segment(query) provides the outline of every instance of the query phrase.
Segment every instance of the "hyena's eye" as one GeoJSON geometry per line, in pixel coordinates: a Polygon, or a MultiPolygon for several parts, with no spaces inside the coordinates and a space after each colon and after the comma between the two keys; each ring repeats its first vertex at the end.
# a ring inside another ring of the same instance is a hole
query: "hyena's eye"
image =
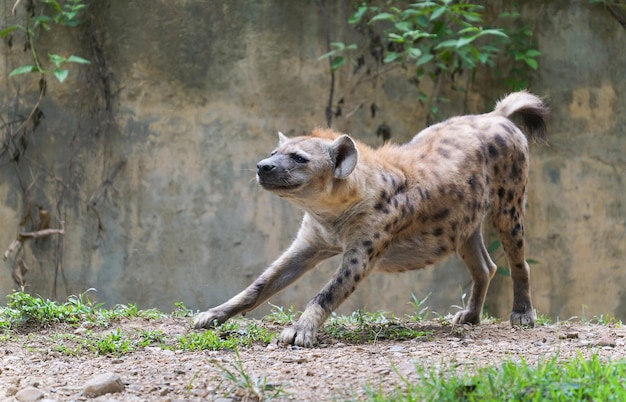
{"type": "Polygon", "coordinates": [[[308,162],[308,160],[300,155],[296,154],[292,154],[291,156],[292,158],[296,163],[303,164],[308,162]]]}

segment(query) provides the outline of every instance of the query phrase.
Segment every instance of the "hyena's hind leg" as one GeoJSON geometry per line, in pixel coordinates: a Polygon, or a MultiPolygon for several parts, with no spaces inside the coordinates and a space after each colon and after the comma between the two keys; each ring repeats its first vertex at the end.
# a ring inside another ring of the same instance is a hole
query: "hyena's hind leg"
{"type": "Polygon", "coordinates": [[[461,324],[465,323],[476,324],[480,323],[484,302],[490,281],[497,269],[496,265],[491,259],[485,247],[482,235],[482,224],[480,224],[464,244],[459,248],[458,252],[466,264],[470,272],[472,279],[472,284],[470,296],[466,308],[456,314],[453,320],[453,324],[461,324]]]}
{"type": "Polygon", "coordinates": [[[519,187],[507,190],[501,189],[498,193],[498,200],[492,210],[492,218],[494,226],[506,255],[513,284],[513,306],[510,321],[512,325],[529,326],[534,327],[535,323],[534,311],[532,305],[530,287],[530,269],[525,259],[524,219],[525,187],[519,187]]]}

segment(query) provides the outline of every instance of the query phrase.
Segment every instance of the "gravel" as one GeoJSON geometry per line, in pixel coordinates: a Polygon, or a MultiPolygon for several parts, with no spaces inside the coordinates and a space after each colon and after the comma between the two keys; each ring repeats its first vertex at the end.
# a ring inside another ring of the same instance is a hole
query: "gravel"
{"type": "MultiPolygon", "coordinates": [[[[1,337],[0,343],[0,400],[13,401],[186,401],[205,400],[226,401],[255,400],[250,387],[238,388],[236,383],[244,380],[237,374],[238,360],[245,374],[261,395],[270,396],[280,390],[279,400],[315,401],[326,400],[364,400],[367,387],[378,390],[390,390],[405,383],[403,379],[413,382],[419,381],[415,366],[469,372],[480,366],[497,365],[506,360],[523,361],[530,364],[555,356],[559,359],[566,360],[577,355],[589,356],[596,354],[602,359],[624,359],[626,352],[626,329],[619,327],[569,322],[530,329],[513,329],[507,322],[454,328],[434,322],[424,322],[419,325],[430,336],[404,341],[378,341],[361,344],[352,344],[323,337],[317,347],[309,349],[273,343],[239,348],[239,361],[235,352],[227,350],[189,352],[148,346],[120,356],[95,356],[93,352],[82,350],[72,356],[60,352],[54,347],[65,334],[74,334],[75,328],[55,327],[1,337]],[[230,381],[224,377],[227,369],[239,379],[230,381]]],[[[190,332],[190,320],[170,317],[156,320],[131,319],[116,323],[102,332],[119,330],[124,333],[140,330],[158,330],[173,338],[190,332]]],[[[271,326],[277,334],[281,327],[271,326]]]]}

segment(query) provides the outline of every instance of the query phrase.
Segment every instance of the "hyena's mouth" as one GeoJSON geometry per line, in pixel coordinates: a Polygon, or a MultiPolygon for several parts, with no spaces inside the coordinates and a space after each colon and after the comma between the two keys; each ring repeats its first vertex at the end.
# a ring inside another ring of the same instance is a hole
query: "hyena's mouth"
{"type": "Polygon", "coordinates": [[[258,182],[265,190],[272,191],[289,191],[297,189],[301,187],[302,183],[295,184],[286,182],[278,182],[265,179],[261,177],[257,177],[258,182]]]}

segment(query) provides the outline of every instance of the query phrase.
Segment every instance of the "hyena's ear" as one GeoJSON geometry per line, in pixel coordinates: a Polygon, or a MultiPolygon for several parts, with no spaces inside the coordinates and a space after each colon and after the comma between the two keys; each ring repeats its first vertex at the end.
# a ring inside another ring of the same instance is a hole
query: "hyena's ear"
{"type": "Polygon", "coordinates": [[[289,140],[287,136],[286,136],[281,132],[279,130],[278,134],[279,142],[279,146],[283,145],[283,144],[289,140]]]}
{"type": "Polygon", "coordinates": [[[343,179],[350,175],[356,166],[358,159],[358,152],[354,140],[347,135],[342,135],[335,140],[331,145],[331,156],[334,163],[334,177],[336,178],[343,179]]]}

